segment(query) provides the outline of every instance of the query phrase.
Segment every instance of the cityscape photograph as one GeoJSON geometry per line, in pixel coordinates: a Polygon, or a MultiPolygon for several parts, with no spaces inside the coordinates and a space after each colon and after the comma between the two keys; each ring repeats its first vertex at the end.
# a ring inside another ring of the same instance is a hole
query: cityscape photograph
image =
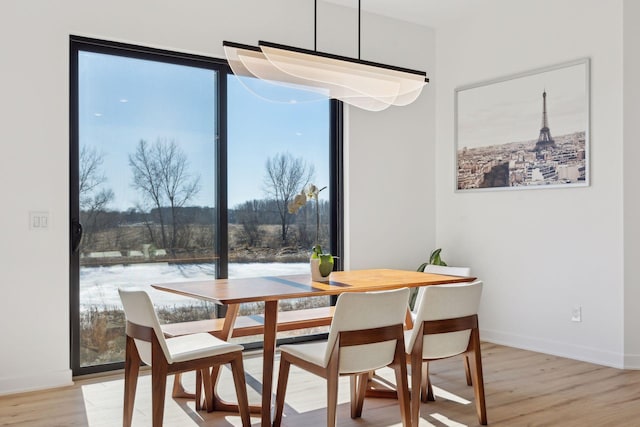
{"type": "Polygon", "coordinates": [[[583,61],[578,64],[479,87],[458,91],[457,190],[491,188],[540,188],[546,186],[566,185],[573,186],[588,185],[588,94],[586,90],[587,62],[583,61]],[[537,93],[534,101],[533,93],[536,86],[543,88],[537,93]],[[536,115],[540,124],[535,126],[536,115]]]}

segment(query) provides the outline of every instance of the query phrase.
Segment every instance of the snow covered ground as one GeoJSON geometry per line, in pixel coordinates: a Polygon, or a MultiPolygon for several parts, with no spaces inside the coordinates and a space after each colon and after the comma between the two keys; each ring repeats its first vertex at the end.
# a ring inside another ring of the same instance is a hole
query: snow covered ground
{"type": "MultiPolygon", "coordinates": [[[[209,279],[215,277],[215,266],[211,264],[183,264],[152,263],[148,264],[119,265],[104,267],[89,267],[80,269],[80,309],[85,310],[91,307],[106,308],[121,307],[117,288],[124,288],[139,287],[148,290],[153,301],[156,306],[177,306],[195,304],[197,300],[153,289],[150,285],[161,283],[209,279]]],[[[229,264],[229,277],[233,278],[295,274],[304,274],[309,272],[309,263],[243,263],[241,264],[229,264]]]]}

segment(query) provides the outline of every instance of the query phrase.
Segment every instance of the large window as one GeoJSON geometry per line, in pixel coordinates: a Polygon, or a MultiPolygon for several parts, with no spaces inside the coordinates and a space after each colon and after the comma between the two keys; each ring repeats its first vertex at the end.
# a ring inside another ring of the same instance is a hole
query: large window
{"type": "MultiPolygon", "coordinates": [[[[320,244],[338,255],[340,251],[340,106],[334,101],[280,105],[253,95],[238,77],[231,75],[224,61],[83,38],[71,37],[70,157],[71,221],[71,301],[72,365],[75,375],[120,367],[124,356],[124,318],[117,292],[118,287],[143,287],[150,292],[163,323],[219,317],[219,306],[152,290],[151,283],[211,278],[307,273],[309,252],[313,244],[320,244]],[[286,206],[293,197],[311,182],[322,189],[317,203],[311,202],[292,215],[286,206]]],[[[329,300],[285,301],[281,309],[291,309],[303,305],[327,305],[329,300]]],[[[262,307],[248,305],[241,308],[244,313],[260,311],[262,307]]],[[[288,91],[294,89],[274,87],[268,90],[288,91]]],[[[255,81],[250,85],[269,84],[255,81]]]]}

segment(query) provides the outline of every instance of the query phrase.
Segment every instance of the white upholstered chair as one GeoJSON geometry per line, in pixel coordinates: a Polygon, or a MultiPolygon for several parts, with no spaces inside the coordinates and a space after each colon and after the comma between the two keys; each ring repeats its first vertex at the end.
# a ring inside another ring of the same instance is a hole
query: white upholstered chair
{"type": "Polygon", "coordinates": [[[476,408],[480,424],[487,425],[487,420],[477,314],[483,285],[481,281],[469,283],[429,286],[425,288],[418,306],[413,329],[405,333],[406,350],[410,360],[412,393],[411,408],[412,424],[418,426],[420,401],[434,400],[428,368],[430,362],[463,354],[470,356],[476,408]]]}
{"type": "MultiPolygon", "coordinates": [[[[446,275],[467,277],[471,276],[471,271],[469,267],[444,266],[428,264],[423,271],[426,273],[442,274],[446,275]]],[[[419,302],[422,298],[425,287],[420,287],[418,290],[414,306],[410,313],[413,322],[415,319],[418,309],[419,302]]],[[[463,356],[467,385],[472,386],[472,380],[470,370],[470,366],[468,356],[463,356]]]]}
{"type": "Polygon", "coordinates": [[[410,406],[408,390],[406,360],[403,327],[409,293],[407,288],[397,290],[380,292],[343,292],[338,298],[327,341],[280,346],[281,355],[276,400],[276,413],[273,425],[278,427],[281,423],[290,364],[296,365],[327,380],[327,426],[335,427],[337,411],[338,377],[342,375],[351,375],[351,418],[357,418],[361,416],[364,397],[368,382],[369,372],[387,366],[392,367],[395,372],[397,391],[403,425],[409,426],[410,406]]]}
{"type": "Polygon", "coordinates": [[[123,427],[131,426],[140,361],[151,366],[152,378],[152,422],[154,427],[159,427],[163,425],[164,403],[167,375],[182,372],[195,370],[197,374],[196,395],[196,407],[200,409],[202,383],[204,383],[205,406],[209,411],[213,410],[213,387],[210,368],[227,363],[231,364],[241,418],[244,426],[251,426],[242,358],[242,346],[225,342],[207,333],[199,333],[171,338],[165,338],[150,298],[144,290],[130,290],[118,289],[123,304],[126,318],[126,346],[123,427]]]}
{"type": "MultiPolygon", "coordinates": [[[[469,277],[471,274],[471,269],[468,267],[445,266],[437,265],[427,264],[422,272],[429,273],[448,275],[454,276],[469,277]]],[[[418,310],[418,305],[425,287],[420,287],[417,292],[417,296],[412,311],[412,318],[414,318],[418,310]]]]}

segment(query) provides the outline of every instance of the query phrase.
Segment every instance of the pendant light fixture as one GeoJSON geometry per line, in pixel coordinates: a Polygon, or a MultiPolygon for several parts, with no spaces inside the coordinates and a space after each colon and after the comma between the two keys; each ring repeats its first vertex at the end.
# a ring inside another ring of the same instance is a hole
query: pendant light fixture
{"type": "MultiPolygon", "coordinates": [[[[337,99],[356,107],[371,111],[381,111],[392,105],[397,106],[408,105],[417,98],[428,81],[425,72],[367,61],[360,59],[360,34],[361,2],[358,0],[358,59],[319,52],[315,49],[317,34],[316,24],[317,14],[317,0],[314,0],[314,51],[259,40],[258,47],[224,41],[223,45],[226,57],[231,68],[237,76],[253,77],[273,83],[307,91],[310,100],[329,97],[337,99]]],[[[285,99],[271,99],[283,102],[297,102],[285,99]]],[[[259,96],[271,98],[271,94],[261,94],[259,96]]]]}

